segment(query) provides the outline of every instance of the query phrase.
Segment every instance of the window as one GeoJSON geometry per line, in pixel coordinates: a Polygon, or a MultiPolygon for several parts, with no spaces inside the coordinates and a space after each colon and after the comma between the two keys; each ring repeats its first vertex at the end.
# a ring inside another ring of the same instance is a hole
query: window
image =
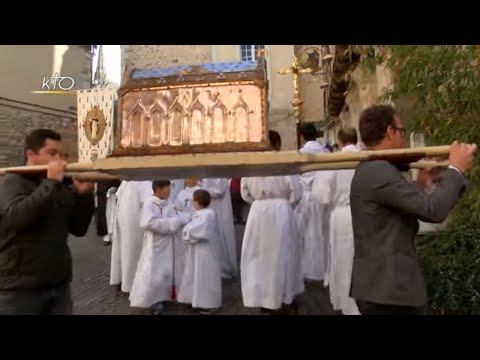
{"type": "MultiPolygon", "coordinates": [[[[426,146],[426,133],[424,132],[411,132],[410,135],[410,147],[413,148],[422,147],[426,146]]],[[[418,176],[418,169],[411,169],[410,173],[413,181],[416,181],[418,176]]]]}
{"type": "MultiPolygon", "coordinates": [[[[266,49],[271,45],[239,45],[240,61],[256,61],[258,57],[258,51],[261,49],[266,49]]],[[[266,55],[265,60],[266,60],[265,67],[266,77],[267,81],[266,86],[268,97],[268,103],[270,104],[272,100],[272,92],[270,88],[270,72],[269,74],[270,63],[268,54],[264,54],[266,55]]],[[[267,103],[267,107],[269,106],[267,103]]]]}
{"type": "Polygon", "coordinates": [[[244,61],[255,61],[257,58],[257,54],[259,49],[264,49],[266,45],[240,45],[240,50],[241,60],[244,61]]]}
{"type": "Polygon", "coordinates": [[[426,133],[424,132],[413,132],[411,133],[410,134],[410,147],[414,148],[417,147],[422,147],[426,146],[426,133]]]}

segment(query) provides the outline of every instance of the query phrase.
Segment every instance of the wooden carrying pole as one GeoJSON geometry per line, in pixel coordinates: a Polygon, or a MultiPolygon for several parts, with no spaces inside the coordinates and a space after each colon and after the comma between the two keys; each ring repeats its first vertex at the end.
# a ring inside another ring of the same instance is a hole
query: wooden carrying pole
{"type": "MultiPolygon", "coordinates": [[[[354,162],[347,162],[329,163],[306,165],[300,168],[299,174],[301,174],[313,171],[340,170],[355,169],[360,162],[354,162]]],[[[86,172],[67,172],[65,177],[71,177],[75,176],[76,179],[80,181],[93,181],[95,182],[105,180],[128,180],[128,176],[117,176],[99,172],[90,171],[86,172]]],[[[448,161],[441,162],[431,161],[421,161],[408,164],[411,169],[430,169],[440,167],[445,167],[449,165],[448,161]]],[[[26,170],[20,173],[27,173],[26,170]]]]}
{"type": "Polygon", "coordinates": [[[91,171],[92,172],[84,172],[76,173],[68,172],[64,175],[67,177],[71,177],[75,176],[76,179],[80,181],[92,181],[113,180],[124,180],[125,178],[126,177],[122,177],[108,174],[99,172],[95,172],[91,171]]]}
{"type": "MultiPolygon", "coordinates": [[[[315,171],[330,170],[336,170],[355,169],[360,162],[342,162],[340,163],[333,163],[321,164],[307,165],[302,167],[300,173],[315,171]]],[[[447,161],[440,162],[434,161],[417,161],[419,162],[410,163],[409,166],[412,169],[431,169],[441,167],[447,167],[450,163],[447,161]]]]}
{"type": "MultiPolygon", "coordinates": [[[[4,168],[0,168],[0,175],[4,175],[8,173],[23,174],[34,173],[38,173],[47,171],[47,165],[37,165],[33,166],[21,166],[4,168]]],[[[74,173],[87,172],[91,172],[93,168],[93,164],[88,163],[82,164],[84,163],[70,163],[72,164],[67,164],[66,168],[66,172],[74,173]]]]}
{"type": "MultiPolygon", "coordinates": [[[[258,176],[267,176],[297,174],[307,171],[321,170],[350,169],[355,167],[358,162],[381,159],[397,163],[415,163],[424,158],[449,155],[450,146],[399,149],[380,151],[341,152],[329,154],[305,154],[298,151],[227,153],[137,156],[114,157],[103,159],[99,159],[92,163],[71,163],[66,166],[66,173],[85,173],[84,178],[98,179],[103,176],[104,179],[121,178],[132,180],[164,178],[209,177],[258,176]]],[[[23,166],[0,169],[0,176],[9,173],[23,174],[41,172],[46,172],[47,166],[23,166]]],[[[416,166],[421,166],[419,162],[416,166]]]]}

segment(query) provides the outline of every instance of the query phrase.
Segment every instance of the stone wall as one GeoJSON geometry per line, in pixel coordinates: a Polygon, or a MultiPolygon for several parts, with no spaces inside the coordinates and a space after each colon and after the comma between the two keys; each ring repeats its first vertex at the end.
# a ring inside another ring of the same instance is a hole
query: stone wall
{"type": "Polygon", "coordinates": [[[368,70],[364,67],[360,65],[352,72],[351,83],[345,99],[345,104],[339,116],[341,121],[339,126],[333,130],[336,132],[342,126],[349,126],[358,129],[359,116],[363,110],[372,105],[380,102],[385,90],[393,86],[394,78],[391,72],[380,64],[374,71],[368,70]]]}
{"type": "Polygon", "coordinates": [[[287,68],[291,66],[294,56],[294,45],[266,45],[269,82],[269,129],[278,131],[282,138],[282,150],[297,150],[296,121],[292,104],[293,96],[293,82],[291,74],[282,75],[278,73],[281,68],[287,68]]]}
{"type": "MultiPolygon", "coordinates": [[[[318,122],[324,120],[325,115],[324,102],[324,94],[325,90],[321,88],[321,84],[326,80],[321,74],[313,74],[304,73],[299,76],[299,87],[300,95],[303,101],[302,109],[303,117],[302,121],[307,122],[318,122]]],[[[295,53],[301,62],[309,52],[314,49],[320,52],[322,45],[295,45],[295,53]]]]}
{"type": "Polygon", "coordinates": [[[23,165],[23,146],[25,136],[31,131],[38,128],[49,128],[58,131],[63,137],[64,150],[69,156],[69,161],[77,161],[77,121],[75,112],[62,111],[47,107],[39,106],[4,98],[0,98],[0,167],[23,165]]]}
{"type": "Polygon", "coordinates": [[[154,68],[161,68],[178,65],[186,64],[190,64],[194,65],[204,63],[212,62],[212,45],[121,45],[121,64],[123,70],[127,64],[140,69],[154,68]]]}
{"type": "Polygon", "coordinates": [[[346,96],[344,108],[339,116],[344,126],[350,126],[358,128],[358,121],[361,111],[375,103],[379,95],[380,95],[377,88],[377,75],[375,72],[371,72],[359,65],[352,73],[352,82],[346,96]]]}

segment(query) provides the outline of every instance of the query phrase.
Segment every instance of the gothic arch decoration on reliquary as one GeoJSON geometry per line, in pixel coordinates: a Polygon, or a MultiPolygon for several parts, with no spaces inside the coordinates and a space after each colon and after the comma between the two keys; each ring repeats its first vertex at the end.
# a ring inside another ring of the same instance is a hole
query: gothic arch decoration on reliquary
{"type": "Polygon", "coordinates": [[[204,144],[205,125],[205,121],[206,115],[205,107],[200,101],[199,97],[200,93],[197,91],[194,95],[195,99],[191,105],[189,114],[190,120],[190,129],[191,131],[189,141],[190,144],[204,144]]]}
{"type": "Polygon", "coordinates": [[[191,125],[191,118],[188,112],[194,100],[194,90],[186,89],[184,91],[180,90],[180,94],[181,96],[179,101],[183,108],[182,132],[182,145],[190,145],[191,125]]]}
{"type": "Polygon", "coordinates": [[[212,117],[212,128],[211,126],[212,134],[212,143],[221,143],[226,141],[228,114],[227,107],[223,103],[220,98],[220,94],[221,93],[217,92],[214,97],[214,103],[211,109],[212,117]]]}
{"type": "Polygon", "coordinates": [[[234,107],[232,112],[234,141],[239,142],[247,142],[249,137],[249,113],[250,113],[248,105],[244,100],[242,94],[242,89],[238,89],[238,100],[234,107]]]}
{"type": "Polygon", "coordinates": [[[168,113],[169,125],[170,145],[177,146],[182,145],[183,135],[182,137],[183,128],[183,124],[184,110],[183,106],[179,103],[179,96],[178,94],[174,101],[170,107],[168,113]]]}
{"type": "Polygon", "coordinates": [[[208,102],[207,100],[208,105],[206,106],[204,123],[203,128],[204,129],[203,142],[205,144],[211,144],[213,140],[213,120],[212,105],[214,101],[214,98],[211,90],[207,90],[208,102]]]}
{"type": "Polygon", "coordinates": [[[130,137],[130,147],[137,148],[148,145],[148,120],[146,120],[145,112],[146,114],[145,108],[140,99],[138,99],[137,103],[131,112],[128,118],[128,126],[130,137]]]}
{"type": "Polygon", "coordinates": [[[159,146],[168,144],[168,120],[167,115],[164,109],[157,100],[150,109],[149,115],[150,121],[150,139],[149,146],[159,146]]]}

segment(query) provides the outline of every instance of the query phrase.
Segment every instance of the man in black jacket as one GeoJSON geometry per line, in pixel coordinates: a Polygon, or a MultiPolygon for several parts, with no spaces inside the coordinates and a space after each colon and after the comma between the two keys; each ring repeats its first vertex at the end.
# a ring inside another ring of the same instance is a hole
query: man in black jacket
{"type": "Polygon", "coordinates": [[[0,314],[72,314],[72,302],[70,290],[70,283],[72,279],[72,262],[70,250],[67,243],[68,235],[82,236],[86,234],[94,212],[93,184],[89,182],[81,182],[74,179],[69,184],[64,177],[65,162],[61,158],[61,136],[53,130],[40,129],[32,132],[25,138],[25,156],[27,165],[48,165],[47,174],[25,175],[10,174],[5,176],[0,188],[0,314]]]}

